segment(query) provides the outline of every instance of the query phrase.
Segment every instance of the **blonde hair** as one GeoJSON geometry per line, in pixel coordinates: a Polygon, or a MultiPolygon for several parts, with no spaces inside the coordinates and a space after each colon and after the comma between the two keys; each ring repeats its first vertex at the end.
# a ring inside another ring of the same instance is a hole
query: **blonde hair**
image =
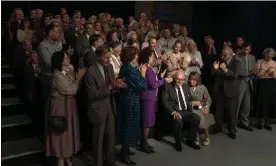
{"type": "Polygon", "coordinates": [[[197,46],[197,45],[194,40],[190,39],[191,40],[188,40],[185,47],[185,51],[188,51],[188,45],[190,44],[194,44],[195,46],[195,50],[198,51],[197,46]]]}

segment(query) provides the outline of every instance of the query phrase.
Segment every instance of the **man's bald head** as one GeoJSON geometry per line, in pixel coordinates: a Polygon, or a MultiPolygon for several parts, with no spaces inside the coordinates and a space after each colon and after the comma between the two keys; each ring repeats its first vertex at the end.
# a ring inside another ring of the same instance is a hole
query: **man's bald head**
{"type": "Polygon", "coordinates": [[[223,49],[222,52],[222,59],[226,61],[232,60],[231,59],[233,55],[233,50],[230,48],[227,47],[223,49]]]}

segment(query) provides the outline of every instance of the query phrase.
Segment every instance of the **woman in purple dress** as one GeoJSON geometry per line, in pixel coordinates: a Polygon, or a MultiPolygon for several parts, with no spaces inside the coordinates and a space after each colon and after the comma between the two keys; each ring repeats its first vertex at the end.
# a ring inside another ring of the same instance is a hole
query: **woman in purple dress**
{"type": "Polygon", "coordinates": [[[155,108],[157,97],[157,91],[159,87],[163,85],[164,81],[164,76],[166,72],[166,69],[165,71],[161,73],[161,79],[159,79],[153,68],[150,65],[153,59],[152,56],[152,50],[148,47],[141,50],[139,57],[138,63],[141,64],[147,64],[146,80],[148,85],[148,86],[147,90],[142,92],[140,98],[142,128],[143,128],[142,135],[142,139],[140,143],[140,150],[146,153],[154,153],[154,151],[152,147],[148,145],[148,141],[147,141],[149,133],[149,129],[155,125],[155,108]]]}

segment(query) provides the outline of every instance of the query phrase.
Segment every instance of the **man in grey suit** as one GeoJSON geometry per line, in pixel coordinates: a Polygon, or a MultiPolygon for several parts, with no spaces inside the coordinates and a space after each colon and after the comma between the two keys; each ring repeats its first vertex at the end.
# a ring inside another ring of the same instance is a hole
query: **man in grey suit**
{"type": "MultiPolygon", "coordinates": [[[[240,123],[239,127],[241,127],[241,128],[249,131],[253,131],[253,128],[250,127],[248,117],[250,113],[251,109],[251,96],[253,92],[253,80],[247,77],[244,77],[241,81],[241,83],[239,91],[239,102],[238,106],[240,117],[240,123]]],[[[251,44],[247,42],[244,42],[242,46],[242,51],[237,57],[241,63],[242,67],[242,68],[247,76],[248,76],[253,73],[254,73],[256,62],[254,55],[250,55],[251,49],[251,44]]],[[[238,114],[237,117],[238,119],[238,114]]]]}
{"type": "Polygon", "coordinates": [[[114,88],[121,88],[126,86],[124,82],[118,79],[114,79],[114,73],[113,68],[109,61],[111,54],[109,47],[104,46],[100,46],[95,50],[96,58],[96,62],[88,68],[85,82],[86,88],[88,95],[88,118],[91,123],[93,123],[92,136],[93,156],[93,160],[94,166],[103,166],[103,153],[105,160],[104,162],[105,166],[115,166],[115,117],[116,113],[115,108],[112,92],[114,88]],[[104,151],[102,150],[104,146],[104,151]]]}
{"type": "Polygon", "coordinates": [[[236,119],[238,111],[239,91],[241,82],[241,78],[243,78],[246,76],[242,68],[241,62],[236,58],[233,57],[233,53],[232,49],[228,48],[224,48],[222,51],[222,62],[217,62],[219,61],[214,62],[213,67],[214,68],[213,73],[215,76],[215,80],[214,91],[216,98],[216,112],[215,116],[216,120],[216,127],[213,133],[217,133],[222,131],[222,127],[224,114],[224,109],[226,109],[227,113],[229,137],[236,140],[236,119]]]}

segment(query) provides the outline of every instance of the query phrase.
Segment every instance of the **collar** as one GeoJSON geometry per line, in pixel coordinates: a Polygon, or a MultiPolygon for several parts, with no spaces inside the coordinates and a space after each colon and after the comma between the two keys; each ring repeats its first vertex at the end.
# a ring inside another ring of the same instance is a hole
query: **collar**
{"type": "Polygon", "coordinates": [[[62,71],[61,73],[65,75],[67,74],[67,72],[63,70],[62,71]]]}
{"type": "Polygon", "coordinates": [[[90,36],[87,34],[85,34],[89,41],[90,36]]]}
{"type": "Polygon", "coordinates": [[[97,62],[96,63],[98,67],[103,69],[104,67],[104,66],[97,62]]]}
{"type": "Polygon", "coordinates": [[[120,60],[120,57],[117,57],[113,54],[111,54],[111,56],[113,59],[120,60]]]}
{"type": "Polygon", "coordinates": [[[93,46],[90,47],[94,50],[92,51],[94,51],[97,49],[93,46]]]}
{"type": "Polygon", "coordinates": [[[230,60],[226,61],[227,65],[232,61],[232,57],[230,60]]]}
{"type": "Polygon", "coordinates": [[[175,84],[174,85],[175,89],[176,89],[180,88],[182,91],[183,87],[181,85],[180,87],[175,84]]]}

